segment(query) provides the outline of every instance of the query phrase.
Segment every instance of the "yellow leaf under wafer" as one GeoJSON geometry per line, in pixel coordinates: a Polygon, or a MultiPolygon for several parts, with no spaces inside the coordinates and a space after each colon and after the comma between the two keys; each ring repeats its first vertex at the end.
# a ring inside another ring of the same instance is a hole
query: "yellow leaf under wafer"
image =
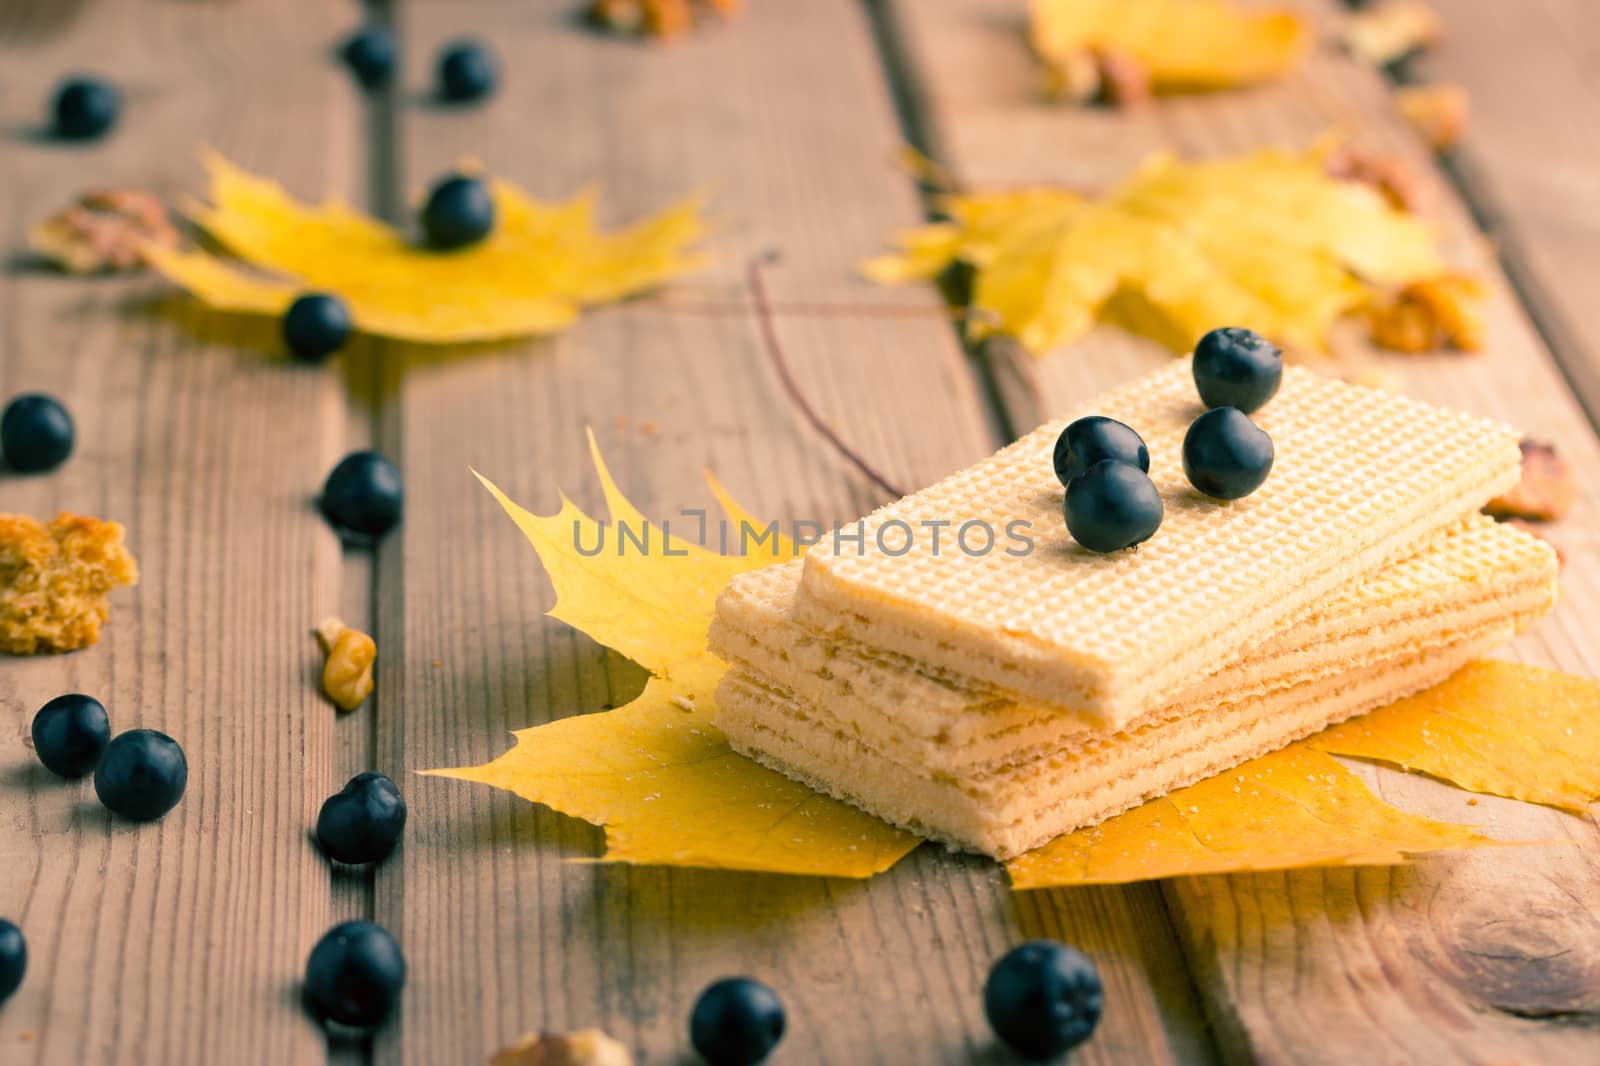
{"type": "Polygon", "coordinates": [[[1308,743],[1325,752],[1380,761],[1439,778],[1465,789],[1579,811],[1600,796],[1600,684],[1578,677],[1511,662],[1486,661],[1473,664],[1438,686],[1316,736],[1308,743]]]}
{"type": "Polygon", "coordinates": [[[567,327],[584,307],[612,302],[651,288],[700,264],[693,246],[704,234],[699,202],[687,201],[627,229],[604,233],[595,224],[593,191],[585,191],[564,204],[546,204],[503,181],[489,182],[497,213],[496,229],[481,243],[460,251],[440,252],[414,245],[392,227],[336,202],[313,206],[300,203],[275,183],[249,174],[214,155],[205,160],[211,176],[210,203],[190,202],[185,212],[236,259],[200,251],[146,250],[153,267],[213,307],[234,312],[279,315],[296,296],[310,290],[336,293],[345,301],[358,328],[371,334],[429,343],[464,343],[552,333],[567,327]]]}

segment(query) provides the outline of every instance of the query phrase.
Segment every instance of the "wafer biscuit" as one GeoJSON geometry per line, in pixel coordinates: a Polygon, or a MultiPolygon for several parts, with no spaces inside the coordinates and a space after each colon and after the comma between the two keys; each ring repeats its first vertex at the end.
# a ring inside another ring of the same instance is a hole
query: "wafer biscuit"
{"type": "MultiPolygon", "coordinates": [[[[934,670],[915,660],[846,638],[827,635],[792,620],[800,564],[793,562],[738,576],[721,596],[710,636],[714,653],[809,704],[828,707],[833,717],[866,745],[905,764],[934,773],[961,774],[978,767],[1024,760],[1056,747],[1093,724],[1053,706],[1014,697],[984,683],[934,670]]],[[[1448,644],[1476,627],[1540,615],[1554,604],[1558,566],[1549,545],[1520,531],[1476,515],[1446,533],[1416,556],[1362,579],[1263,642],[1247,656],[1134,721],[1159,721],[1448,644]]]]}
{"type": "Polygon", "coordinates": [[[807,551],[796,601],[796,618],[813,627],[916,658],[938,671],[975,678],[1032,700],[1069,707],[1105,727],[1120,727],[1238,657],[1334,591],[1407,555],[1517,481],[1519,435],[1503,425],[1289,367],[1277,396],[1252,417],[1274,440],[1278,455],[1271,476],[1253,495],[1229,504],[1203,498],[1189,486],[1182,473],[1181,442],[1201,408],[1186,359],[1170,367],[1113,392],[1074,415],[1103,414],[1128,423],[1144,436],[1167,514],[1157,535],[1135,550],[1097,556],[1072,543],[1060,516],[1062,490],[1053,475],[1051,452],[1066,419],[1046,425],[981,463],[876,512],[863,522],[864,545],[831,536],[807,551]],[[998,532],[1023,522],[1033,550],[1014,554],[1004,542],[985,554],[969,554],[950,542],[955,532],[972,521],[998,532]],[[945,530],[943,551],[933,551],[930,529],[945,530]]]}
{"type": "Polygon", "coordinates": [[[1096,823],[1157,796],[1214,775],[1348,718],[1370,711],[1431,686],[1512,636],[1510,622],[1491,626],[1451,644],[1358,671],[1281,689],[1260,698],[1222,705],[1208,711],[1107,736],[1089,732],[1096,742],[1081,750],[1068,750],[963,779],[913,770],[868,747],[817,708],[739,668],[726,674],[717,691],[718,723],[734,748],[775,770],[909,830],[960,848],[1007,859],[1041,845],[1063,833],[1096,823]]]}

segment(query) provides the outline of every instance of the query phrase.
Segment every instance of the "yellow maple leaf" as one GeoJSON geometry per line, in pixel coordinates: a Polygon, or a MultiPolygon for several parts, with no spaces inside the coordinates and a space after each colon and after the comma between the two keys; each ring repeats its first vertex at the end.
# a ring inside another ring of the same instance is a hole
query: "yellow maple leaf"
{"type": "Polygon", "coordinates": [[[1310,37],[1309,26],[1290,8],[1242,8],[1230,0],[1031,0],[1030,38],[1035,51],[1047,65],[1065,65],[1084,51],[1115,51],[1129,56],[1145,68],[1155,91],[1225,88],[1268,80],[1289,72],[1303,55],[1310,37]]]}
{"type": "Polygon", "coordinates": [[[1582,812],[1600,793],[1600,685],[1586,679],[1510,662],[1486,661],[1469,666],[1441,685],[1318,735],[1310,742],[1321,751],[1380,761],[1433,776],[1472,791],[1540,803],[1582,812]]]}
{"type": "Polygon", "coordinates": [[[1356,776],[1332,758],[1299,743],[1143,805],[1096,826],[1070,833],[1006,863],[1013,887],[1020,889],[1123,883],[1168,877],[1333,865],[1382,865],[1402,863],[1415,852],[1499,844],[1466,826],[1440,822],[1398,810],[1375,797],[1356,776]]]}
{"type": "MultiPolygon", "coordinates": [[[[613,521],[612,536],[563,496],[558,513],[534,516],[480,478],[533,545],[556,587],[557,603],[549,613],[644,666],[652,676],[639,698],[616,710],[574,716],[517,732],[514,748],[485,766],[429,772],[497,787],[606,828],[606,860],[858,878],[881,872],[920,843],[919,839],[765,768],[733,751],[712,724],[714,686],[727,667],[708,653],[705,642],[717,595],[733,575],[794,554],[793,541],[776,537],[748,556],[723,556],[688,542],[686,530],[647,521],[616,487],[590,434],[590,447],[613,521]]],[[[766,529],[733,504],[729,520],[766,529]]],[[[713,480],[714,492],[732,502],[713,480]]]]}
{"type": "Polygon", "coordinates": [[[277,315],[307,290],[337,293],[347,304],[358,328],[371,334],[430,343],[466,343],[556,332],[570,324],[583,307],[617,300],[645,290],[700,264],[691,247],[705,231],[698,201],[689,200],[632,227],[609,234],[596,228],[594,191],[588,189],[564,204],[542,203],[505,181],[489,182],[498,220],[495,231],[479,245],[445,253],[414,245],[392,227],[334,201],[313,207],[299,202],[278,186],[212,155],[205,159],[211,179],[210,205],[191,201],[184,211],[236,259],[204,251],[146,248],[147,258],[158,271],[212,306],[225,311],[277,315]]]}
{"type": "Polygon", "coordinates": [[[1393,208],[1369,187],[1328,177],[1317,155],[1265,150],[1233,158],[1188,163],[1157,155],[1099,200],[1049,188],[949,196],[944,205],[950,218],[899,235],[899,252],[866,262],[866,276],[885,283],[932,278],[957,261],[975,269],[968,328],[974,338],[1005,332],[1037,356],[1079,338],[1098,320],[1111,321],[1183,352],[1211,328],[1245,324],[1294,349],[1324,351],[1333,322],[1368,303],[1378,292],[1448,275],[1430,224],[1393,208]]]}

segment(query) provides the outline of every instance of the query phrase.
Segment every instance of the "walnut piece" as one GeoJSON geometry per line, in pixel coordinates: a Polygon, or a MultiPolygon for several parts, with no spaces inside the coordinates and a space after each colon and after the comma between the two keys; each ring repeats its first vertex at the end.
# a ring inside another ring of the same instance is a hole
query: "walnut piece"
{"type": "Polygon", "coordinates": [[[1377,303],[1368,311],[1372,340],[1381,347],[1403,353],[1429,352],[1449,348],[1461,351],[1479,351],[1484,347],[1486,327],[1482,306],[1486,290],[1481,278],[1463,274],[1449,274],[1407,285],[1391,298],[1377,303]]]}
{"type": "Polygon", "coordinates": [[[74,651],[97,643],[101,625],[109,619],[108,595],[114,587],[137,584],[138,564],[125,545],[122,525],[63,512],[47,526],[25,515],[0,515],[0,651],[16,655],[74,651]]]}
{"type": "Polygon", "coordinates": [[[349,627],[341,619],[330,617],[319,624],[314,633],[326,658],[322,678],[324,693],[343,711],[353,711],[370,695],[374,687],[373,666],[376,655],[375,642],[369,635],[349,627]]]}
{"type": "Polygon", "coordinates": [[[1432,207],[1430,194],[1420,175],[1403,159],[1397,156],[1372,151],[1349,144],[1342,144],[1330,151],[1323,160],[1324,172],[1335,179],[1366,185],[1379,192],[1392,207],[1412,214],[1426,214],[1432,207]]]}
{"type": "Polygon", "coordinates": [[[1560,519],[1569,511],[1576,497],[1577,487],[1573,473],[1552,444],[1524,438],[1520,443],[1522,462],[1520,480],[1508,492],[1490,501],[1484,508],[1485,512],[1499,519],[1520,519],[1536,522],[1547,522],[1560,519]]]}
{"type": "Polygon", "coordinates": [[[1354,54],[1377,66],[1384,66],[1438,43],[1444,36],[1444,22],[1431,4],[1414,0],[1388,0],[1352,13],[1345,22],[1341,36],[1345,47],[1354,54]]]}
{"type": "Polygon", "coordinates": [[[633,1058],[626,1046],[598,1029],[588,1029],[566,1034],[525,1034],[513,1045],[499,1051],[489,1061],[489,1066],[633,1066],[633,1058]]]}
{"type": "Polygon", "coordinates": [[[1440,83],[1434,85],[1402,87],[1396,91],[1397,106],[1402,115],[1433,149],[1443,151],[1456,145],[1465,133],[1470,115],[1470,99],[1465,88],[1454,83],[1440,83]]]}
{"type": "Polygon", "coordinates": [[[27,238],[33,251],[72,274],[133,271],[144,266],[143,248],[149,243],[163,248],[176,248],[180,238],[161,199],[140,189],[113,189],[86,193],[70,206],[33,226],[27,238]]]}

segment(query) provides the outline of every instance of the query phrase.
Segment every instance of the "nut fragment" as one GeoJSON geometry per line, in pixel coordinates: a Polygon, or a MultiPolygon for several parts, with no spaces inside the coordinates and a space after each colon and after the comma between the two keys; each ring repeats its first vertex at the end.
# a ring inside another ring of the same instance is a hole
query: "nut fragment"
{"type": "Polygon", "coordinates": [[[1443,20],[1431,5],[1420,0],[1388,0],[1382,3],[1354,12],[1346,20],[1341,36],[1344,44],[1352,53],[1378,66],[1384,66],[1438,43],[1444,35],[1443,20]]]}
{"type": "Polygon", "coordinates": [[[370,636],[347,626],[339,618],[331,617],[317,625],[315,635],[326,658],[322,679],[324,692],[341,710],[350,711],[359,706],[373,691],[373,666],[376,654],[375,642],[370,636]]]}
{"type": "Polygon", "coordinates": [[[489,1061],[489,1066],[633,1066],[633,1056],[623,1044],[598,1029],[588,1029],[566,1034],[525,1034],[513,1045],[500,1050],[489,1061]]]}
{"type": "Polygon", "coordinates": [[[124,543],[125,530],[121,524],[63,512],[47,525],[27,515],[0,514],[0,653],[22,655],[75,651],[97,643],[102,624],[109,620],[108,594],[117,587],[138,584],[138,564],[124,543]]]}
{"type": "Polygon", "coordinates": [[[1523,439],[1520,444],[1522,455],[1521,475],[1517,484],[1506,493],[1490,501],[1484,508],[1485,512],[1499,519],[1521,519],[1536,522],[1546,522],[1560,519],[1569,511],[1576,497],[1577,488],[1574,476],[1553,445],[1531,439],[1523,439]]]}
{"type": "Polygon", "coordinates": [[[1431,85],[1403,87],[1396,91],[1396,101],[1401,114],[1435,150],[1445,150],[1454,146],[1465,133],[1470,115],[1470,99],[1464,87],[1450,82],[1431,85]]]}
{"type": "Polygon", "coordinates": [[[1406,285],[1393,298],[1376,303],[1369,312],[1372,340],[1381,347],[1404,353],[1428,352],[1449,348],[1461,351],[1480,351],[1484,344],[1486,328],[1482,305],[1486,292],[1482,279],[1466,274],[1448,274],[1406,285]]]}
{"type": "Polygon", "coordinates": [[[33,226],[28,235],[29,246],[38,254],[73,274],[131,271],[144,266],[143,247],[148,243],[164,248],[176,248],[180,239],[164,204],[154,194],[138,189],[114,189],[85,193],[75,203],[33,226]]]}
{"type": "Polygon", "coordinates": [[[1376,152],[1350,144],[1341,144],[1328,152],[1323,161],[1324,172],[1336,179],[1366,185],[1377,191],[1395,208],[1413,214],[1424,214],[1431,208],[1431,197],[1419,174],[1403,159],[1397,156],[1376,152]]]}
{"type": "Polygon", "coordinates": [[[650,0],[593,0],[587,14],[594,24],[615,33],[672,38],[686,32],[696,19],[696,6],[708,8],[724,16],[736,15],[743,0],[650,0]]]}

